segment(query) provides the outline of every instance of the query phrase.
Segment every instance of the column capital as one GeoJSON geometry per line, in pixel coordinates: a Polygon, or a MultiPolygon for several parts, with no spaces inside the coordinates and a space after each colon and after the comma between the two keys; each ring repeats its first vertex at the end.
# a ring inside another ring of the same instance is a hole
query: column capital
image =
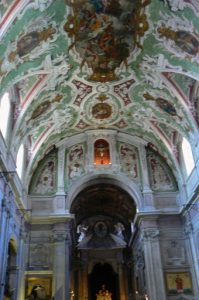
{"type": "Polygon", "coordinates": [[[157,241],[160,235],[160,233],[159,229],[155,228],[149,228],[151,229],[146,229],[142,230],[141,235],[141,239],[144,241],[157,241]]]}
{"type": "Polygon", "coordinates": [[[70,235],[71,227],[71,223],[69,222],[65,223],[59,223],[55,224],[53,229],[52,238],[54,242],[61,242],[70,241],[70,235]]]}

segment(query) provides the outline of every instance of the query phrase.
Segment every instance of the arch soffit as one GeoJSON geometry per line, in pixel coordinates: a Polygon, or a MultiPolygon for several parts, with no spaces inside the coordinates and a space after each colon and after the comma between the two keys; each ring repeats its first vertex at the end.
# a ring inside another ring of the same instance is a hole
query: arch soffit
{"type": "Polygon", "coordinates": [[[112,184],[122,189],[128,193],[132,198],[132,201],[135,201],[135,203],[137,211],[141,211],[143,197],[139,188],[137,184],[136,184],[131,180],[127,177],[123,175],[109,174],[96,174],[94,175],[87,175],[82,178],[73,184],[70,189],[68,194],[69,212],[71,209],[71,207],[74,201],[78,194],[86,188],[90,186],[96,185],[100,183],[103,183],[112,184]]]}

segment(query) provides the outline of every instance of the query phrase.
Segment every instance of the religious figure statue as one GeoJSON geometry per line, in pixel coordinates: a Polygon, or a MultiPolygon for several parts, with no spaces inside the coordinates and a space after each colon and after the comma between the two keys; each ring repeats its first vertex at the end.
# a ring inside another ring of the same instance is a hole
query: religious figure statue
{"type": "Polygon", "coordinates": [[[112,300],[112,293],[109,292],[105,287],[105,285],[102,285],[102,287],[96,295],[96,300],[112,300]]]}
{"type": "Polygon", "coordinates": [[[84,238],[86,235],[87,229],[88,231],[88,226],[87,226],[83,224],[79,224],[77,228],[77,233],[80,234],[78,238],[78,242],[81,242],[84,238]]]}
{"type": "Polygon", "coordinates": [[[124,239],[123,232],[125,229],[123,224],[119,222],[114,225],[114,226],[116,234],[116,235],[122,239],[124,239]]]}
{"type": "Polygon", "coordinates": [[[32,288],[30,296],[27,298],[30,300],[45,300],[49,297],[47,297],[45,288],[39,284],[36,285],[32,287],[34,288],[32,288]]]}

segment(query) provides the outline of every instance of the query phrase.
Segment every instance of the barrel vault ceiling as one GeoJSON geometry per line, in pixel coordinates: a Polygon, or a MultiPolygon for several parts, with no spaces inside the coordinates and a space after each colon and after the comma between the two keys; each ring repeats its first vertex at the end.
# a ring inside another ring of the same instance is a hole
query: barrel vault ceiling
{"type": "Polygon", "coordinates": [[[199,2],[194,0],[55,0],[0,0],[0,94],[2,95],[12,87],[15,116],[11,148],[14,154],[18,151],[19,145],[24,142],[29,145],[29,173],[51,147],[62,139],[93,129],[111,129],[144,139],[165,156],[174,169],[178,169],[178,145],[183,136],[193,143],[198,139],[199,55],[199,2]]]}

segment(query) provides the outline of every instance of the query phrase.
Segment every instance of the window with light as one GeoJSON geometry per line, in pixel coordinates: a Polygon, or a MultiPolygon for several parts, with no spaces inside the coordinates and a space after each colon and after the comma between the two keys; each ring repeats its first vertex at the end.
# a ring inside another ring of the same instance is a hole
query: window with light
{"type": "Polygon", "coordinates": [[[22,178],[23,169],[24,159],[24,146],[22,143],[19,149],[17,155],[16,164],[17,170],[16,168],[19,177],[22,178]]]}
{"type": "Polygon", "coordinates": [[[10,102],[9,93],[5,93],[1,99],[0,100],[0,129],[2,134],[5,140],[6,136],[8,127],[8,123],[10,110],[10,102]]]}
{"type": "Polygon", "coordinates": [[[182,150],[184,162],[186,170],[187,175],[188,177],[191,173],[193,169],[195,164],[194,162],[191,146],[189,142],[188,142],[186,138],[183,138],[182,145],[182,150]]]}

